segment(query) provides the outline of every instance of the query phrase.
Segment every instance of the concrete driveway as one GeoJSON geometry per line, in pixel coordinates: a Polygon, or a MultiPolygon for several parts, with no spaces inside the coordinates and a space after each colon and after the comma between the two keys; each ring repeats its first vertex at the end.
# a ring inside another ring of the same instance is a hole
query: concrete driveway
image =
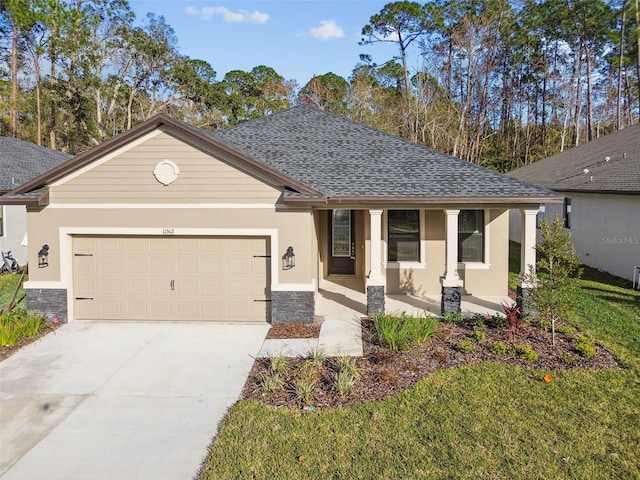
{"type": "Polygon", "coordinates": [[[57,479],[73,480],[192,479],[197,471],[221,419],[238,397],[268,329],[269,324],[247,324],[95,322],[79,322],[66,325],[0,363],[0,476],[2,480],[57,479]]]}

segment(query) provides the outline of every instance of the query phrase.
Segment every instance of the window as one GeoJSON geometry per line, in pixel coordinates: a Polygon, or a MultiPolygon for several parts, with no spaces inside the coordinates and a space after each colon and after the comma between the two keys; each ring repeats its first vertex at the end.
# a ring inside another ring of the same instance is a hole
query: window
{"type": "Polygon", "coordinates": [[[2,205],[0,205],[0,237],[4,236],[4,206],[2,205]]]}
{"type": "Polygon", "coordinates": [[[541,222],[545,217],[546,207],[545,205],[540,205],[538,211],[536,218],[536,228],[540,230],[540,226],[541,222]]]}
{"type": "Polygon", "coordinates": [[[458,233],[458,262],[484,262],[484,210],[461,210],[459,214],[458,233]]]}
{"type": "Polygon", "coordinates": [[[564,224],[565,228],[570,229],[571,227],[571,223],[570,218],[572,210],[571,199],[567,198],[565,198],[564,205],[564,224]]]}
{"type": "Polygon", "coordinates": [[[408,262],[420,262],[420,215],[419,210],[388,210],[388,261],[393,262],[407,261],[408,262]]]}

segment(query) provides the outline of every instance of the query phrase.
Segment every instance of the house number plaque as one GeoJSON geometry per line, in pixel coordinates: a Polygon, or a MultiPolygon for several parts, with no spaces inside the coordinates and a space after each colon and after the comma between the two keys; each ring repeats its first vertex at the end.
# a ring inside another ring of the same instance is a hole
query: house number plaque
{"type": "Polygon", "coordinates": [[[165,235],[173,235],[175,232],[174,228],[163,228],[162,230],[162,234],[165,235]]]}

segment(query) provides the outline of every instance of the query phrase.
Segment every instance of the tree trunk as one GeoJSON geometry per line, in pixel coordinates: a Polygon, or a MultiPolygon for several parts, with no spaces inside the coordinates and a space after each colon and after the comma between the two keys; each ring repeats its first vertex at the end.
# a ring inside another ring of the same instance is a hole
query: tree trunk
{"type": "Polygon", "coordinates": [[[637,77],[638,99],[637,97],[638,105],[638,116],[640,119],[640,32],[637,31],[640,30],[640,0],[635,0],[635,6],[636,36],[636,69],[637,77]]]}
{"type": "Polygon", "coordinates": [[[619,61],[617,84],[616,118],[617,131],[623,129],[622,106],[622,101],[623,97],[622,93],[623,75],[624,45],[625,24],[626,16],[626,0],[623,0],[622,5],[622,13],[620,31],[619,61]]]}
{"type": "Polygon", "coordinates": [[[592,141],[594,136],[593,133],[594,128],[593,123],[592,90],[592,80],[591,78],[592,66],[591,49],[588,43],[585,45],[586,67],[587,97],[587,140],[592,141]]]}
{"type": "Polygon", "coordinates": [[[19,30],[15,19],[13,20],[12,37],[11,71],[11,82],[12,86],[11,95],[11,128],[10,132],[11,136],[17,138],[18,136],[18,74],[18,46],[19,30]]]}

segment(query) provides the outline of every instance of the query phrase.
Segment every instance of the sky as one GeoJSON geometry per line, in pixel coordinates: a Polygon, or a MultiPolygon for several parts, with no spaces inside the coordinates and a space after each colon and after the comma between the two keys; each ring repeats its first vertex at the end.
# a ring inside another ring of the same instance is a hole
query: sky
{"type": "Polygon", "coordinates": [[[368,23],[371,16],[379,12],[388,1],[360,0],[261,0],[255,1],[233,0],[229,1],[209,0],[129,0],[139,25],[143,23],[148,12],[164,16],[166,22],[175,30],[181,54],[207,61],[217,73],[216,80],[222,80],[227,71],[236,70],[250,71],[255,66],[264,65],[272,68],[287,80],[296,80],[302,88],[313,76],[331,72],[348,79],[359,60],[360,54],[371,54],[375,63],[381,64],[398,54],[396,45],[384,43],[360,46],[362,28],[368,23]]]}

